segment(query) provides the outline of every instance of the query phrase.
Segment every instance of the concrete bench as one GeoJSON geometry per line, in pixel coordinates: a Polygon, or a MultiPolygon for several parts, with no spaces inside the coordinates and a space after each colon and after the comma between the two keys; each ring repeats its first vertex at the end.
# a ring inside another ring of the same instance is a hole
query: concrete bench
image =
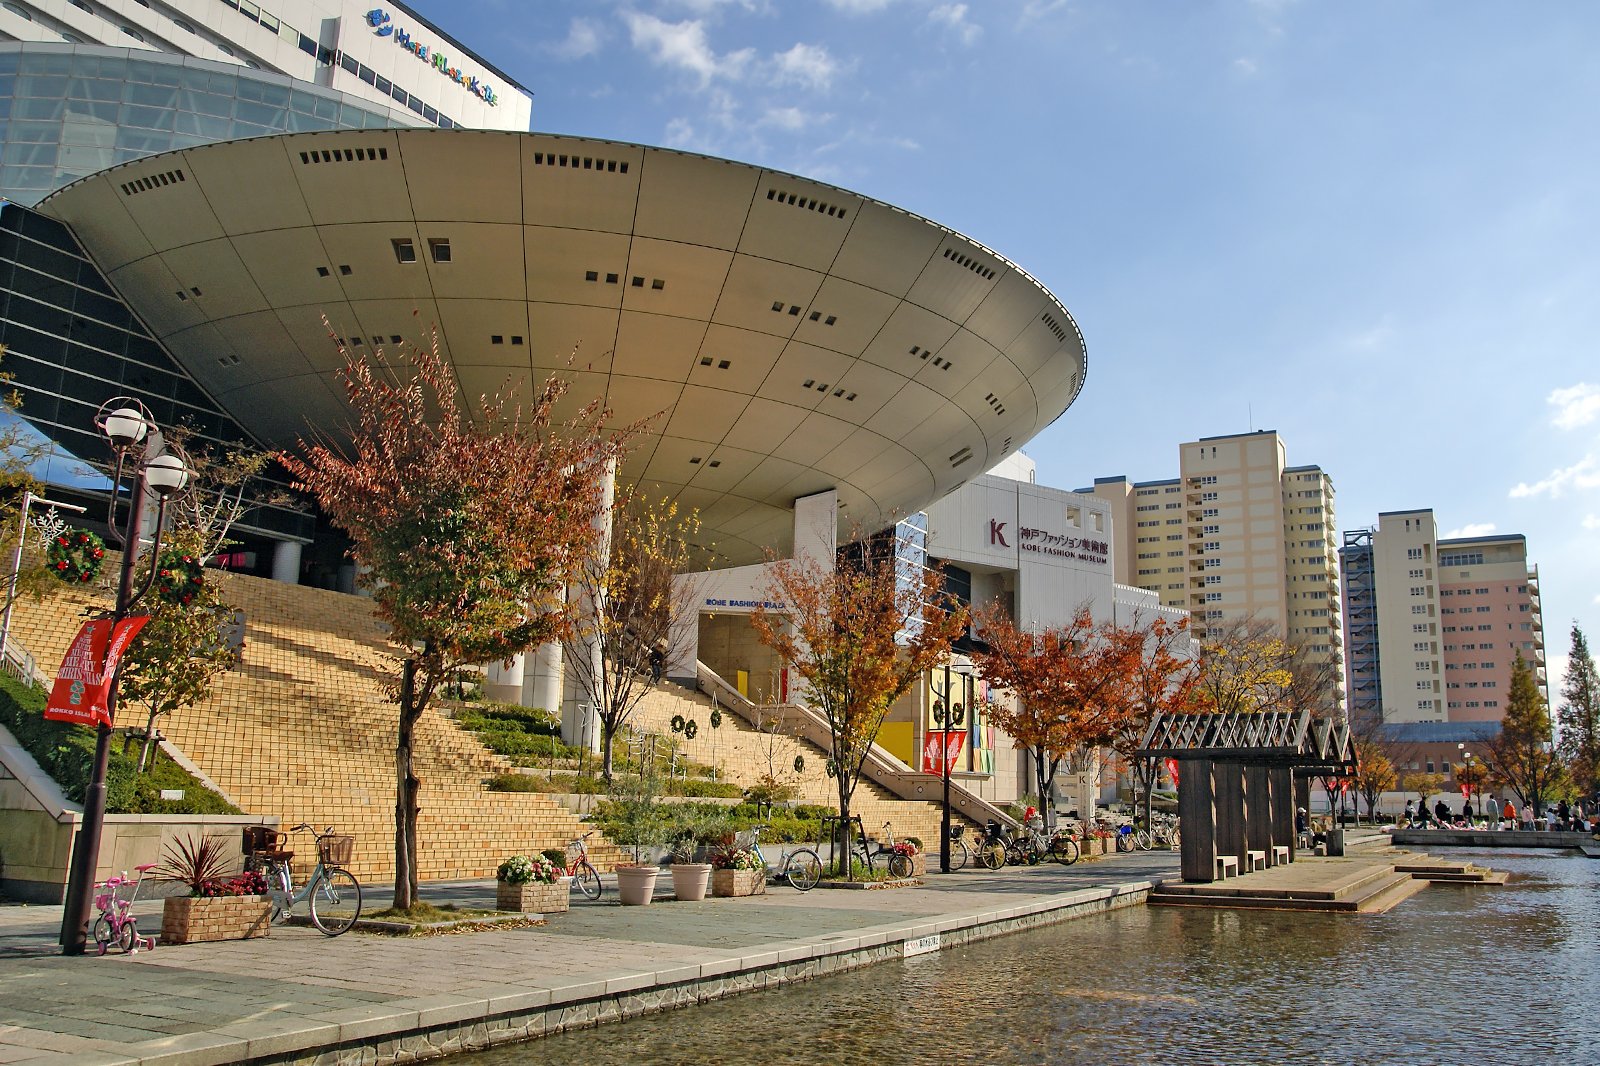
{"type": "Polygon", "coordinates": [[[1230,876],[1237,877],[1239,873],[1239,864],[1237,855],[1220,855],[1216,857],[1217,879],[1225,879],[1230,876]]]}
{"type": "Polygon", "coordinates": [[[1272,865],[1276,866],[1286,864],[1290,862],[1289,850],[1289,846],[1284,844],[1275,844],[1271,846],[1272,858],[1272,865]]]}
{"type": "Polygon", "coordinates": [[[1246,850],[1247,868],[1244,872],[1251,873],[1267,868],[1267,853],[1263,850],[1246,850]]]}

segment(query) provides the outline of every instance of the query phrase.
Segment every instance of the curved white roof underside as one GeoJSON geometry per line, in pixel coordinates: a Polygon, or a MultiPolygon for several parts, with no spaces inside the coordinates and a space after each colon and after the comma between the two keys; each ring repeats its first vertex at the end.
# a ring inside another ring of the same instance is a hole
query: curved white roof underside
{"type": "Polygon", "coordinates": [[[621,475],[654,484],[702,511],[706,535],[731,562],[753,561],[763,547],[788,548],[794,498],[836,487],[847,519],[869,525],[917,510],[993,466],[1063,413],[1080,391],[1087,363],[1081,335],[1060,301],[1014,264],[959,234],[881,202],[777,171],[664,149],[544,134],[400,129],[295,134],[213,144],[137,160],[79,181],[44,200],[39,209],[70,224],[110,280],[203,388],[267,446],[288,446],[313,427],[335,433],[350,420],[335,374],[343,362],[321,319],[359,351],[398,337],[424,343],[433,324],[469,396],[559,372],[572,379],[571,409],[600,394],[620,424],[656,415],[621,475]],[[429,241],[449,241],[449,262],[436,262],[429,241]],[[395,241],[411,241],[417,261],[401,263],[395,241]]]}

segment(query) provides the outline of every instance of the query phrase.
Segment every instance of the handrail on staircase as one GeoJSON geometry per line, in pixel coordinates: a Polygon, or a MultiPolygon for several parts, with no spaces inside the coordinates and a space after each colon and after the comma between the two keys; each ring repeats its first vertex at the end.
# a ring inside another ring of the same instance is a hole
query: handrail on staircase
{"type": "MultiPolygon", "coordinates": [[[[701,691],[740,715],[757,728],[763,728],[763,711],[768,709],[779,714],[785,722],[798,722],[800,735],[826,751],[831,743],[831,731],[822,713],[807,705],[793,701],[775,705],[757,705],[703,662],[696,661],[697,682],[701,691]]],[[[863,765],[863,775],[903,799],[942,803],[943,779],[934,775],[917,772],[879,745],[873,744],[863,765]]],[[[952,781],[950,787],[952,811],[977,824],[993,819],[1014,830],[1020,824],[997,805],[972,792],[959,782],[952,781]]]]}

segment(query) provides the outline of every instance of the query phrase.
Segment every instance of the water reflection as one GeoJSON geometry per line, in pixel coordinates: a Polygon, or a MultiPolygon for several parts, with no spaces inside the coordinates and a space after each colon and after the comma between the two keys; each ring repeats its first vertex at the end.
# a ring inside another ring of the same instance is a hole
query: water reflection
{"type": "Polygon", "coordinates": [[[882,1066],[895,1061],[1043,1064],[1317,1063],[1340,1064],[1571,1064],[1600,1062],[1595,1006],[1600,993],[1600,862],[1563,856],[1493,853],[1471,858],[1514,874],[1506,888],[1434,886],[1381,917],[1137,908],[846,975],[485,1053],[465,1060],[476,1066],[573,1060],[592,1066],[629,1063],[762,1064],[783,1060],[882,1066]]]}

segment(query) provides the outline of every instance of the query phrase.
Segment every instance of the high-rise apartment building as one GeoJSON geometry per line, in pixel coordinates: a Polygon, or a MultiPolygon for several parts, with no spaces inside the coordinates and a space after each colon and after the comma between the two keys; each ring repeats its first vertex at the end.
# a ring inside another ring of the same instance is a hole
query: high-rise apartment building
{"type": "Polygon", "coordinates": [[[1163,605],[1189,610],[1197,636],[1204,636],[1208,626],[1229,619],[1254,618],[1270,624],[1288,640],[1328,664],[1336,678],[1336,704],[1343,707],[1343,650],[1332,478],[1315,465],[1288,466],[1284,442],[1275,431],[1203,438],[1180,446],[1180,475],[1177,479],[1132,483],[1125,477],[1096,478],[1092,493],[1112,502],[1115,580],[1156,592],[1163,605]]]}
{"type": "Polygon", "coordinates": [[[1520,534],[1439,539],[1432,510],[1422,509],[1381,513],[1377,528],[1345,532],[1341,560],[1343,574],[1345,627],[1351,638],[1347,665],[1352,719],[1391,723],[1430,722],[1496,722],[1504,715],[1513,663],[1520,652],[1548,699],[1537,567],[1529,565],[1525,537],[1520,534]]]}

